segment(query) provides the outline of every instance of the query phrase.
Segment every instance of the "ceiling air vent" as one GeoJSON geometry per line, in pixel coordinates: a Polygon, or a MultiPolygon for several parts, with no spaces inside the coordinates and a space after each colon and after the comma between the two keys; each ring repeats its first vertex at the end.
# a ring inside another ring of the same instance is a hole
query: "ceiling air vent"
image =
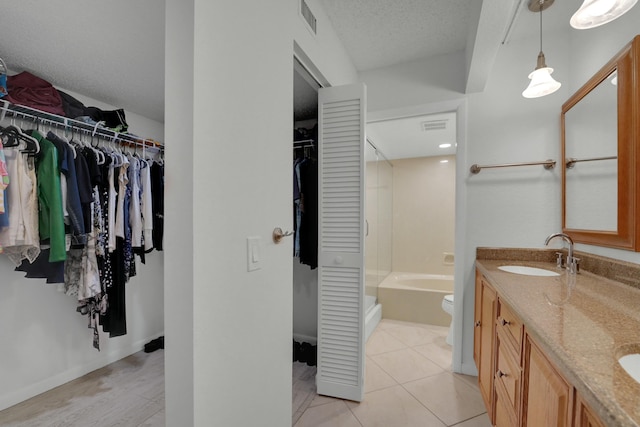
{"type": "Polygon", "coordinates": [[[421,130],[427,132],[425,131],[441,130],[446,129],[447,125],[447,119],[444,119],[440,120],[434,120],[424,121],[420,123],[421,129],[421,130]]]}
{"type": "Polygon", "coordinates": [[[315,17],[308,6],[305,0],[300,0],[300,13],[303,18],[308,25],[310,30],[312,31],[315,36],[316,33],[316,27],[317,21],[315,17]]]}

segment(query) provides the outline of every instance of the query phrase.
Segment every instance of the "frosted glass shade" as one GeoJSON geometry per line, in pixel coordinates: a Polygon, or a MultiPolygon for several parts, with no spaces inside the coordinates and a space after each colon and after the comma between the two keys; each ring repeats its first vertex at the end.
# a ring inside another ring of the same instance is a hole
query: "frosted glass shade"
{"type": "Polygon", "coordinates": [[[612,21],[621,16],[633,7],[637,2],[637,0],[584,0],[582,5],[573,15],[570,20],[570,24],[573,28],[580,29],[587,29],[597,27],[612,21]]]}
{"type": "Polygon", "coordinates": [[[551,75],[553,68],[547,67],[535,69],[527,78],[531,79],[529,85],[521,94],[526,98],[535,98],[547,95],[553,93],[561,87],[561,83],[555,80],[551,75]]]}

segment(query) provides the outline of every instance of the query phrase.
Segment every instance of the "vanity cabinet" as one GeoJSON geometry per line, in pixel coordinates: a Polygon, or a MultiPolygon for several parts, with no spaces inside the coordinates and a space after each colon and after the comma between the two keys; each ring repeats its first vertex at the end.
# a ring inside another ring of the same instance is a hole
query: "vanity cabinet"
{"type": "Polygon", "coordinates": [[[495,426],[502,427],[517,426],[519,422],[521,383],[522,378],[519,360],[519,356],[509,344],[502,330],[498,329],[496,336],[496,369],[494,378],[495,420],[495,426]]]}
{"type": "Polygon", "coordinates": [[[521,320],[514,309],[505,302],[490,283],[480,272],[476,271],[474,358],[479,372],[478,383],[492,424],[498,427],[528,426],[535,427],[605,427],[583,401],[575,389],[549,359],[534,338],[527,333],[527,327],[521,320]]]}
{"type": "Polygon", "coordinates": [[[497,301],[495,289],[487,282],[481,274],[476,273],[475,292],[476,290],[475,311],[474,352],[474,357],[478,371],[478,380],[479,386],[489,417],[493,421],[493,412],[494,384],[493,386],[495,360],[494,353],[495,333],[496,317],[497,313],[496,306],[497,301]]]}
{"type": "Polygon", "coordinates": [[[574,427],[606,427],[597,417],[582,399],[579,393],[576,393],[576,405],[575,414],[574,427]]]}
{"type": "Polygon", "coordinates": [[[527,334],[525,345],[523,394],[523,425],[532,426],[550,426],[571,427],[572,388],[555,369],[544,354],[527,334]]]}
{"type": "Polygon", "coordinates": [[[497,301],[496,336],[495,354],[496,364],[494,378],[495,408],[495,425],[500,427],[519,425],[520,416],[521,390],[522,372],[521,367],[522,341],[523,327],[522,323],[509,307],[498,296],[497,301]]]}

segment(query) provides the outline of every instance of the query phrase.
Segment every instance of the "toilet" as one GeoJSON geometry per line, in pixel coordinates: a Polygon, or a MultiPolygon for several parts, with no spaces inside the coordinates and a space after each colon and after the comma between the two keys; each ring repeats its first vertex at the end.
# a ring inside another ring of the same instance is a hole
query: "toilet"
{"type": "MultiPolygon", "coordinates": [[[[447,313],[452,316],[452,321],[453,321],[454,301],[454,294],[445,295],[442,301],[442,309],[447,313]]],[[[446,343],[453,346],[453,322],[451,323],[448,334],[446,338],[446,343]]]]}

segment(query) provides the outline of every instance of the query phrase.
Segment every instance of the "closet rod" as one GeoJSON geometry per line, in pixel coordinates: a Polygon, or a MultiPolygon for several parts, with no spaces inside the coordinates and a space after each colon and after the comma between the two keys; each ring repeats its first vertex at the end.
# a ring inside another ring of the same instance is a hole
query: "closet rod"
{"type": "Polygon", "coordinates": [[[134,145],[143,147],[146,150],[150,149],[164,152],[164,144],[158,144],[152,140],[118,132],[97,125],[93,125],[84,122],[35,109],[25,106],[13,104],[5,100],[0,100],[1,105],[0,110],[0,120],[4,119],[6,114],[16,117],[33,118],[45,123],[67,129],[70,128],[109,140],[118,141],[124,145],[134,145]]]}

